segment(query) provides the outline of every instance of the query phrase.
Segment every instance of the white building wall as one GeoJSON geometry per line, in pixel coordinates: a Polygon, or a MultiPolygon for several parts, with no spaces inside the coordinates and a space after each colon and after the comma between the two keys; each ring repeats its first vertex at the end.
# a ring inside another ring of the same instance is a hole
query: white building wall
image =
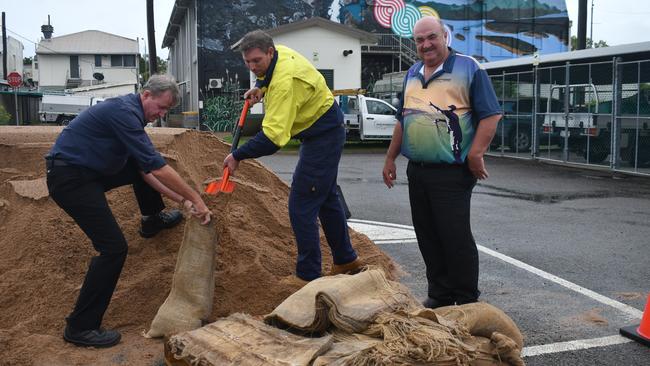
{"type": "MultiPolygon", "coordinates": [[[[7,36],[7,46],[8,50],[7,55],[7,67],[8,73],[15,71],[23,75],[23,46],[21,42],[11,36],[7,36]]],[[[6,79],[4,71],[0,65],[0,75],[2,79],[6,79]]],[[[2,54],[1,43],[0,45],[0,55],[2,54]]]]}
{"type": "MultiPolygon", "coordinates": [[[[361,44],[359,39],[318,27],[311,27],[293,32],[273,36],[274,43],[291,48],[300,53],[318,69],[334,69],[333,89],[356,89],[361,87],[361,44]],[[343,56],[343,50],[352,50],[353,52],[347,56],[343,56]]],[[[259,114],[263,113],[263,104],[257,104],[251,109],[251,113],[259,114]]],[[[251,87],[255,84],[256,76],[250,73],[251,87]]]]}
{"type": "Polygon", "coordinates": [[[40,87],[53,86],[64,86],[66,83],[66,77],[69,73],[70,63],[69,55],[62,55],[40,54],[38,57],[38,79],[40,87]]]}
{"type": "Polygon", "coordinates": [[[194,2],[187,10],[184,17],[179,26],[175,42],[169,47],[168,66],[168,71],[180,84],[180,89],[182,96],[180,107],[183,111],[199,111],[199,90],[201,87],[198,83],[198,72],[197,37],[197,28],[196,5],[194,2]]]}
{"type": "MultiPolygon", "coordinates": [[[[81,80],[94,80],[93,74],[97,72],[104,74],[104,83],[123,83],[127,82],[137,84],[137,66],[129,67],[111,67],[110,55],[102,55],[102,67],[95,66],[95,55],[78,55],[79,62],[80,76],[81,80]]],[[[70,55],[62,55],[40,54],[38,58],[38,76],[39,86],[43,87],[52,86],[64,86],[70,74],[70,55]]]]}
{"type": "Polygon", "coordinates": [[[339,89],[360,88],[361,84],[361,49],[360,40],[343,34],[318,27],[310,27],[299,31],[281,34],[274,36],[274,43],[287,46],[295,50],[300,53],[305,57],[318,69],[334,69],[334,89],[339,89]],[[353,53],[343,57],[343,50],[353,50],[353,53]]]}

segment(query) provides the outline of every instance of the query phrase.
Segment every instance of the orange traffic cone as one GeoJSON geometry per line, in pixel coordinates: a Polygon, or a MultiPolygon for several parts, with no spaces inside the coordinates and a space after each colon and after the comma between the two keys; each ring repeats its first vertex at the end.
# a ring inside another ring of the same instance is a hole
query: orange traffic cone
{"type": "Polygon", "coordinates": [[[640,325],[636,326],[629,326],[620,328],[620,334],[626,337],[636,341],[646,346],[650,346],[650,295],[649,295],[642,318],[640,325]]]}

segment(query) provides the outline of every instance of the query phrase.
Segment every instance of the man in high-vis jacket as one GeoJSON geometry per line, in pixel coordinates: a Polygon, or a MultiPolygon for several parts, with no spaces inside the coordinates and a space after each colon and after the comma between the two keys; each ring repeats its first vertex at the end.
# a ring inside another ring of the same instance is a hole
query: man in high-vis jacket
{"type": "Polygon", "coordinates": [[[262,124],[262,130],[246,143],[225,158],[224,163],[233,173],[241,160],[270,155],[276,152],[292,138],[301,140],[299,161],[294,172],[289,199],[289,216],[296,239],[298,250],[296,277],[288,277],[286,281],[304,284],[321,276],[321,254],[318,222],[319,218],[332,253],[334,265],[330,274],[349,273],[361,270],[362,264],[351,245],[345,214],[336,189],[338,167],[345,139],[345,131],[342,113],[323,77],[310,62],[297,52],[287,47],[274,44],[272,38],[263,31],[257,30],[244,35],[239,47],[246,65],[257,77],[256,86],[244,94],[254,104],[264,98],[265,115],[262,124]]]}

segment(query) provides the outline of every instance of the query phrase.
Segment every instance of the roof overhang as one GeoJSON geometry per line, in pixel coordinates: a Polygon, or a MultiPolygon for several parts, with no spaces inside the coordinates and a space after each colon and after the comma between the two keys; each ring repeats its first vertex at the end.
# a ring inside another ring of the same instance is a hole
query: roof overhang
{"type": "Polygon", "coordinates": [[[164,37],[163,36],[162,48],[167,48],[173,45],[183,20],[185,17],[188,9],[192,4],[192,0],[176,0],[172,11],[164,37]]]}

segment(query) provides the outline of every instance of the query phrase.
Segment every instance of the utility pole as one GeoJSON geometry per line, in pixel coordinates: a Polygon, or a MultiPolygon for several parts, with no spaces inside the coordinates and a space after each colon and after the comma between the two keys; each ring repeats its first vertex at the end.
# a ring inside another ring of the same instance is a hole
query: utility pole
{"type": "Polygon", "coordinates": [[[594,0],[592,0],[591,2],[591,6],[590,25],[590,33],[591,47],[589,48],[594,48],[593,29],[593,16],[594,4],[594,0]]]}
{"type": "Polygon", "coordinates": [[[581,50],[586,48],[586,29],[587,7],[587,0],[579,0],[578,18],[577,35],[577,49],[581,50]]]}
{"type": "Polygon", "coordinates": [[[146,4],[147,6],[147,29],[149,48],[149,72],[150,76],[157,73],[157,64],[156,45],[155,38],[154,15],[154,0],[147,0],[146,4]]]}
{"type": "MultiPolygon", "coordinates": [[[[143,38],[144,47],[144,51],[143,58],[145,62],[144,63],[144,74],[148,73],[147,72],[148,65],[147,50],[147,43],[146,39],[143,38]]],[[[151,73],[149,73],[148,77],[152,76],[151,75],[151,73]]]]}
{"type": "Polygon", "coordinates": [[[5,24],[6,22],[5,17],[5,13],[3,10],[2,15],[2,44],[3,48],[2,51],[2,56],[3,78],[6,79],[8,74],[7,65],[7,43],[6,28],[5,24]]]}

